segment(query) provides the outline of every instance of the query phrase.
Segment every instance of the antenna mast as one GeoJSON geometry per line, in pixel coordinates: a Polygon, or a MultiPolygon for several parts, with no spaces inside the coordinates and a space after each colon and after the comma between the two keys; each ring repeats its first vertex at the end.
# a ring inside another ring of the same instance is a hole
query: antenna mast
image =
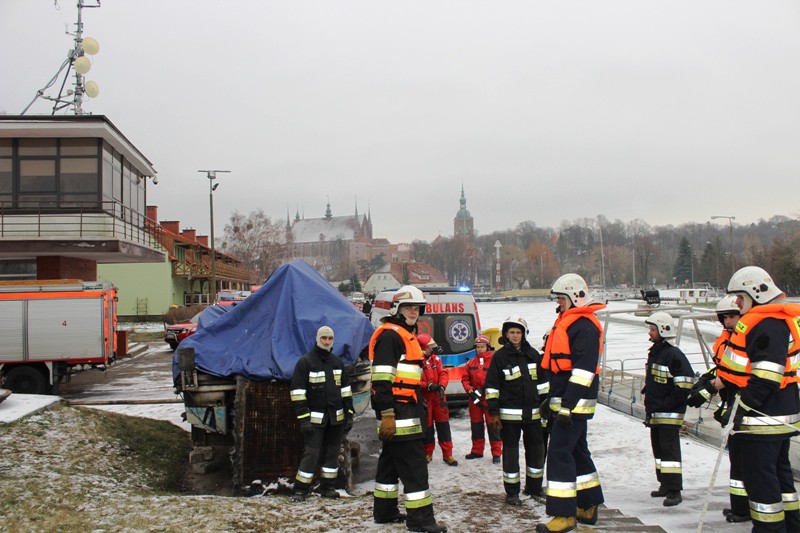
{"type": "Polygon", "coordinates": [[[85,74],[91,69],[91,63],[86,54],[93,55],[99,52],[99,43],[91,37],[83,38],[82,9],[87,8],[100,8],[100,0],[93,0],[97,4],[87,5],[85,0],[78,0],[77,6],[78,10],[75,33],[64,32],[74,37],[74,45],[56,73],[37,94],[21,113],[23,116],[39,97],[40,98],[54,102],[51,115],[55,115],[57,111],[70,107],[76,115],[84,114],[82,108],[83,94],[93,98],[99,94],[99,86],[93,81],[85,81],[85,74]],[[45,91],[53,86],[63,71],[64,77],[58,95],[54,97],[46,95],[45,91]],[[74,88],[68,90],[63,94],[72,69],[75,73],[74,88]]]}

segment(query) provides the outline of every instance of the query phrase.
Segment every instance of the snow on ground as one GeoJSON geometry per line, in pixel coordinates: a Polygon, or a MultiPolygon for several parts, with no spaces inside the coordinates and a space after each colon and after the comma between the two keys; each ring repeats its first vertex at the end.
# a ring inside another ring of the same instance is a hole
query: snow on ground
{"type": "Polygon", "coordinates": [[[0,404],[0,425],[11,422],[23,417],[39,411],[61,401],[58,397],[42,395],[20,394],[12,394],[0,404]]]}
{"type": "MultiPolygon", "coordinates": [[[[749,524],[726,524],[720,510],[727,505],[728,458],[723,456],[710,499],[706,496],[719,451],[693,438],[682,438],[684,481],[684,502],[676,508],[666,508],[661,505],[662,500],[649,498],[649,491],[657,487],[648,431],[639,420],[599,404],[596,417],[589,423],[589,444],[600,474],[607,506],[621,510],[624,514],[637,517],[646,524],[659,525],[669,532],[696,531],[704,501],[710,502],[704,531],[749,531],[749,524]]],[[[500,465],[492,465],[488,449],[484,459],[468,461],[463,458],[471,448],[469,421],[466,411],[460,411],[451,421],[455,453],[459,467],[445,465],[438,447],[429,468],[436,518],[450,526],[450,531],[467,531],[458,524],[471,523],[465,519],[477,512],[489,512],[502,513],[502,531],[527,525],[537,516],[544,519],[544,505],[528,499],[521,510],[509,510],[502,502],[502,477],[500,465]],[[467,504],[478,499],[484,506],[467,504]]],[[[506,316],[515,315],[525,316],[531,330],[529,340],[536,348],[555,318],[554,303],[506,302],[478,304],[483,328],[499,327],[506,316]]],[[[624,350],[628,357],[645,356],[649,343],[646,330],[641,326],[613,324],[614,337],[609,339],[609,350],[624,350]]],[[[102,406],[102,409],[169,421],[180,425],[181,404],[159,404],[155,405],[102,406]]],[[[40,408],[43,397],[32,395],[13,395],[0,405],[0,422],[25,415],[27,405],[32,409],[40,408]]],[[[171,379],[146,376],[149,384],[164,388],[162,397],[172,396],[171,379]]],[[[379,531],[403,531],[403,527],[379,526],[366,522],[363,529],[379,531]]],[[[372,492],[373,482],[368,481],[355,486],[354,494],[361,495],[372,492]]],[[[373,417],[369,409],[362,417],[373,417]]]]}

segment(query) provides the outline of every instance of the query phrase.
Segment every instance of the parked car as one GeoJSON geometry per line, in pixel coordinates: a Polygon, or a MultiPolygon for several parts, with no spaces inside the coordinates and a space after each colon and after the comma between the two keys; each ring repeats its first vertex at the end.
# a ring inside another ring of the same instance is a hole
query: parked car
{"type": "Polygon", "coordinates": [[[188,320],[188,321],[166,326],[164,340],[170,347],[174,351],[183,339],[195,333],[197,328],[197,324],[201,313],[198,313],[188,320]]]}

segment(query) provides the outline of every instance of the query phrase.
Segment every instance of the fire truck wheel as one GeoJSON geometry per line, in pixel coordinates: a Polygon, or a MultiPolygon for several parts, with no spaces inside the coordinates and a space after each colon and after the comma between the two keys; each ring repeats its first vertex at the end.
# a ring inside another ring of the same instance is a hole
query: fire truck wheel
{"type": "Polygon", "coordinates": [[[45,394],[49,393],[47,380],[44,374],[34,367],[24,365],[20,366],[15,366],[7,370],[5,377],[5,387],[17,393],[24,394],[45,394]]]}

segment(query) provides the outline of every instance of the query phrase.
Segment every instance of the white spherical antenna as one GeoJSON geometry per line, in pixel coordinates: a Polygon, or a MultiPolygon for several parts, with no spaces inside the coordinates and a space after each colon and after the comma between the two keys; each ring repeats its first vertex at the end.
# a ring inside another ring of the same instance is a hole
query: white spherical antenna
{"type": "Polygon", "coordinates": [[[91,37],[85,37],[82,42],[82,47],[85,53],[90,55],[94,55],[99,52],[100,48],[99,42],[95,39],[91,37]]]}
{"type": "Polygon", "coordinates": [[[92,98],[96,98],[99,94],[99,86],[95,81],[91,81],[91,80],[86,82],[84,87],[85,93],[88,97],[92,98]]]}
{"type": "Polygon", "coordinates": [[[82,56],[77,58],[74,62],[74,67],[75,71],[79,74],[84,75],[91,69],[91,62],[86,56],[82,56]]]}

